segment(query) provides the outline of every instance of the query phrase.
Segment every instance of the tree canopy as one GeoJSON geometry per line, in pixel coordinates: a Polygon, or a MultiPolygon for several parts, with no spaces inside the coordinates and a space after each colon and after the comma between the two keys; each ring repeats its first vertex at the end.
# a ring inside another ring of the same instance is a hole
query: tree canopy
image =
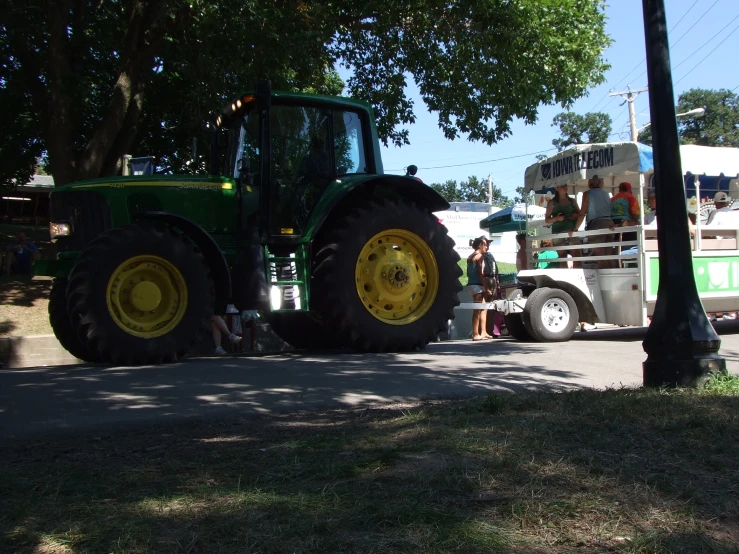
{"type": "MultiPolygon", "coordinates": [[[[681,144],[690,144],[719,147],[739,147],[739,95],[727,89],[712,90],[706,89],[692,89],[679,96],[676,108],[676,113],[685,113],[697,108],[705,108],[705,114],[701,117],[690,116],[678,118],[678,130],[681,144]]],[[[652,145],[652,130],[650,126],[639,134],[639,142],[652,145]]]]}
{"type": "Polygon", "coordinates": [[[257,0],[43,0],[0,0],[0,101],[3,106],[3,128],[13,130],[0,139],[0,183],[22,178],[31,173],[37,157],[46,152],[56,184],[114,174],[124,153],[155,155],[162,170],[203,172],[207,155],[205,123],[233,98],[252,88],[256,78],[273,80],[273,88],[337,94],[343,86],[333,68],[341,64],[351,70],[345,93],[369,101],[375,109],[380,136],[385,143],[407,143],[407,125],[415,120],[413,103],[405,91],[409,79],[417,84],[426,109],[435,113],[447,139],[465,135],[491,144],[507,136],[514,118],[534,124],[540,104],[570,105],[590,87],[602,82],[606,65],[602,56],[606,45],[604,0],[419,0],[412,2],[339,0],[331,3],[257,0]],[[201,140],[196,157],[193,152],[193,136],[201,140]]]}
{"type": "Polygon", "coordinates": [[[586,113],[582,115],[571,112],[564,112],[554,116],[552,126],[559,127],[561,138],[553,139],[552,144],[560,151],[561,151],[572,145],[578,144],[597,143],[607,142],[611,133],[612,125],[612,120],[609,114],[601,112],[586,113]]]}
{"type": "MultiPolygon", "coordinates": [[[[431,183],[429,186],[441,194],[448,202],[488,202],[489,195],[487,178],[482,179],[472,175],[468,179],[458,184],[456,180],[448,180],[442,183],[431,183]]],[[[503,195],[501,189],[493,184],[492,187],[492,204],[498,206],[507,206],[512,204],[511,199],[503,195]]]]}

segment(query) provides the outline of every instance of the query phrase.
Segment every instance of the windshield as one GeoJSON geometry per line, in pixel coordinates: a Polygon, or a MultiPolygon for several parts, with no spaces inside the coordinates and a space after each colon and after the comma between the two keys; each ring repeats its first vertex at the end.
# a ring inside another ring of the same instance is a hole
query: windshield
{"type": "Polygon", "coordinates": [[[360,115],[354,112],[335,110],[333,114],[333,128],[336,158],[336,166],[338,175],[368,173],[366,161],[361,120],[360,115]]]}

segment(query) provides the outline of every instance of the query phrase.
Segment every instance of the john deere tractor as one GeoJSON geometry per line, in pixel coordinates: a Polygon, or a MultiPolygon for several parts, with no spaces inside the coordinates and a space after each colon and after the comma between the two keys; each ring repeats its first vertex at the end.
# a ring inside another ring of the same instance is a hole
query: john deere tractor
{"type": "Polygon", "coordinates": [[[458,302],[460,268],[451,238],[431,212],[448,209],[448,202],[416,178],[384,174],[373,113],[369,105],[356,100],[271,91],[269,82],[260,82],[254,91],[235,100],[215,119],[210,176],[128,176],[73,183],[52,192],[50,232],[60,251],[56,260],[37,262],[36,274],[55,277],[48,308],[55,335],[69,352],[81,359],[127,365],[171,362],[188,355],[210,329],[210,318],[231,303],[242,309],[260,309],[276,333],[297,348],[347,347],[362,352],[406,351],[424,346],[444,328],[458,302]]]}

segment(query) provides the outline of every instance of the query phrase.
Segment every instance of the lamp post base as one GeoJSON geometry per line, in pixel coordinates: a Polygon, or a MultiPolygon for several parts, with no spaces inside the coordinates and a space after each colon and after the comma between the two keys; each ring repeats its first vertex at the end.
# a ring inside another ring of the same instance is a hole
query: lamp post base
{"type": "Polygon", "coordinates": [[[650,387],[666,386],[671,387],[698,387],[704,385],[711,376],[726,373],[726,363],[724,359],[717,355],[708,357],[685,360],[664,359],[643,361],[643,385],[650,387]]]}

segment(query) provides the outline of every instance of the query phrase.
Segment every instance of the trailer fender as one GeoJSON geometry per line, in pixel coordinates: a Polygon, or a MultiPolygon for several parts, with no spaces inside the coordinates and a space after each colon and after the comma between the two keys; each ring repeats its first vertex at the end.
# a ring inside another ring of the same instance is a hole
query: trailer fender
{"type": "Polygon", "coordinates": [[[520,272],[516,278],[523,283],[530,283],[539,288],[547,287],[561,289],[568,293],[576,302],[580,316],[580,320],[588,323],[605,322],[606,318],[597,277],[595,270],[560,269],[546,271],[538,270],[527,270],[520,272]]]}

